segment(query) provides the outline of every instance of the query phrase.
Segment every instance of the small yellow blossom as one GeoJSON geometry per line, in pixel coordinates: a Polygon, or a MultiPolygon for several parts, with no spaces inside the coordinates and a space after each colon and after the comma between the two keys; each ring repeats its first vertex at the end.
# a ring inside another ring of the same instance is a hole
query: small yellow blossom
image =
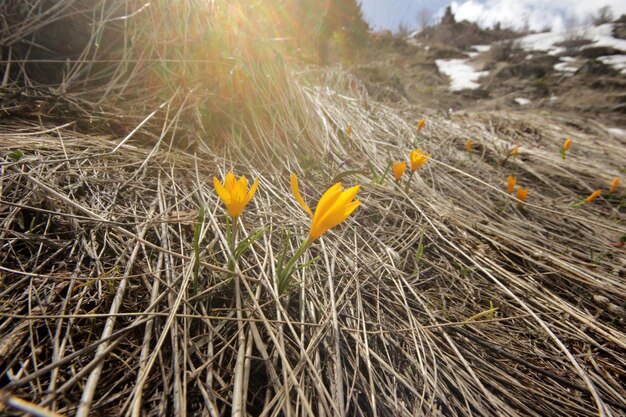
{"type": "Polygon", "coordinates": [[[421,130],[422,130],[425,124],[425,119],[421,118],[418,123],[416,129],[418,134],[421,130]]]}
{"type": "Polygon", "coordinates": [[[411,170],[413,172],[415,171],[426,162],[427,162],[431,155],[432,154],[427,154],[424,152],[419,148],[415,150],[412,150],[410,154],[411,170]]]}
{"type": "Polygon", "coordinates": [[[350,124],[349,123],[346,129],[346,136],[349,138],[351,136],[352,132],[352,125],[350,124]]]}
{"type": "Polygon", "coordinates": [[[601,189],[597,189],[584,200],[585,203],[590,203],[594,201],[601,193],[601,189]]]}
{"type": "Polygon", "coordinates": [[[465,144],[466,150],[470,155],[470,157],[473,151],[473,141],[472,139],[468,139],[465,144]]]}
{"type": "Polygon", "coordinates": [[[511,154],[511,156],[515,158],[517,157],[519,150],[519,146],[517,145],[512,149],[511,154]]]}
{"type": "Polygon", "coordinates": [[[248,203],[253,197],[258,187],[258,177],[248,191],[248,181],[243,175],[238,181],[232,172],[230,172],[226,175],[223,186],[215,176],[213,180],[215,189],[218,195],[224,203],[231,217],[235,219],[241,214],[248,203]]]}
{"type": "Polygon", "coordinates": [[[564,143],[562,147],[563,151],[567,151],[570,147],[572,143],[572,139],[571,138],[567,138],[564,143]]]}
{"type": "Polygon", "coordinates": [[[529,190],[528,188],[521,188],[521,187],[517,189],[517,198],[520,202],[524,203],[528,194],[529,190]]]}
{"type": "Polygon", "coordinates": [[[610,193],[615,193],[620,182],[620,181],[619,177],[614,177],[612,181],[611,180],[610,193]]]}
{"type": "Polygon", "coordinates": [[[399,181],[403,175],[405,171],[407,166],[407,162],[400,162],[396,161],[395,163],[394,161],[392,168],[394,177],[396,181],[399,181]]]}
{"type": "Polygon", "coordinates": [[[513,192],[517,179],[517,177],[509,175],[507,179],[507,189],[509,194],[513,192]]]}
{"type": "Polygon", "coordinates": [[[310,232],[308,242],[311,242],[320,237],[324,232],[346,220],[349,215],[360,205],[360,201],[354,199],[360,188],[358,185],[342,191],[342,184],[338,183],[329,188],[322,196],[319,201],[316,208],[315,213],[313,213],[300,194],[296,175],[292,172],[290,181],[293,194],[300,205],[312,219],[310,232]]]}
{"type": "Polygon", "coordinates": [[[566,158],[566,154],[572,143],[572,142],[571,138],[567,138],[563,144],[560,150],[560,154],[562,159],[565,160],[566,158]]]}

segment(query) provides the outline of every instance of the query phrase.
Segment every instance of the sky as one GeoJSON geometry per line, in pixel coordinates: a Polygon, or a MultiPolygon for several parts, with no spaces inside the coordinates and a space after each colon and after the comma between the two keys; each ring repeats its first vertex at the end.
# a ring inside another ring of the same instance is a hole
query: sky
{"type": "Polygon", "coordinates": [[[467,20],[477,22],[483,26],[491,27],[499,21],[505,26],[517,28],[521,28],[528,24],[529,29],[538,31],[549,27],[559,31],[577,24],[585,24],[589,17],[597,12],[599,8],[606,5],[611,7],[614,17],[626,13],[626,0],[465,0],[360,0],[364,16],[374,30],[390,29],[394,31],[398,29],[399,25],[403,24],[409,29],[418,29],[425,16],[429,16],[438,21],[447,5],[451,5],[457,20],[467,20]]]}

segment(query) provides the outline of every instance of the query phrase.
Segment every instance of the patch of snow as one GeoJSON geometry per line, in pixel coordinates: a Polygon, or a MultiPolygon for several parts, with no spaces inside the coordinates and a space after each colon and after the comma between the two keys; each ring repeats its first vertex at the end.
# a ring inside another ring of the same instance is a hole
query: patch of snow
{"type": "Polygon", "coordinates": [[[578,69],[578,67],[576,67],[569,65],[568,61],[564,62],[560,62],[554,65],[554,68],[556,71],[567,72],[575,73],[578,69]]]}
{"type": "Polygon", "coordinates": [[[546,52],[550,55],[557,55],[565,52],[566,48],[555,45],[564,41],[566,36],[566,32],[545,32],[541,33],[533,34],[520,38],[519,43],[522,48],[528,51],[541,51],[546,52]]]}
{"type": "Polygon", "coordinates": [[[621,73],[626,73],[626,54],[619,54],[621,55],[602,56],[597,59],[605,64],[613,66],[615,69],[620,70],[621,73]]]}
{"type": "MultiPolygon", "coordinates": [[[[562,54],[566,51],[565,47],[557,46],[557,44],[574,39],[588,39],[591,43],[581,48],[600,47],[611,47],[626,52],[626,40],[614,38],[612,35],[613,27],[613,23],[610,23],[599,26],[583,26],[564,31],[547,32],[528,35],[519,39],[520,46],[528,52],[541,51],[554,56],[562,54]]],[[[623,72],[626,70],[626,58],[622,55],[614,55],[621,58],[614,58],[610,56],[600,58],[601,61],[614,67],[623,72]]],[[[575,59],[570,57],[562,57],[562,62],[555,65],[556,70],[564,72],[573,72],[577,70],[573,67],[565,64],[575,59]]]]}
{"type": "Polygon", "coordinates": [[[566,48],[555,45],[573,38],[588,39],[592,43],[582,47],[585,48],[600,46],[607,46],[626,51],[626,40],[619,39],[612,37],[613,24],[610,23],[598,26],[587,26],[575,28],[568,31],[536,33],[520,38],[520,44],[526,51],[542,51],[547,52],[552,55],[555,55],[563,52],[566,48]]]}
{"type": "Polygon", "coordinates": [[[626,40],[614,38],[612,35],[614,25],[610,23],[598,26],[586,28],[587,35],[586,38],[588,38],[595,43],[583,46],[583,50],[585,48],[600,46],[605,46],[612,47],[619,50],[626,52],[626,40]]]}
{"type": "Polygon", "coordinates": [[[607,129],[609,133],[613,134],[613,135],[622,137],[626,137],[626,130],[619,128],[610,128],[608,129],[607,129]]]}
{"type": "Polygon", "coordinates": [[[488,51],[491,49],[491,45],[474,45],[470,47],[479,53],[483,53],[488,51]]]}
{"type": "Polygon", "coordinates": [[[467,52],[466,54],[468,57],[473,59],[474,58],[479,55],[479,52],[467,52]]]}
{"type": "Polygon", "coordinates": [[[518,105],[523,106],[528,104],[531,103],[531,100],[525,98],[519,97],[518,97],[514,99],[514,100],[518,105]]]}
{"type": "Polygon", "coordinates": [[[476,81],[481,77],[487,75],[488,71],[479,72],[473,67],[467,63],[467,60],[461,59],[452,59],[448,60],[436,60],[436,64],[440,72],[448,76],[451,80],[450,91],[457,91],[465,89],[475,89],[479,87],[479,85],[476,81]]]}
{"type": "Polygon", "coordinates": [[[549,101],[554,101],[558,100],[558,97],[554,95],[552,95],[549,99],[551,100],[549,101]]]}

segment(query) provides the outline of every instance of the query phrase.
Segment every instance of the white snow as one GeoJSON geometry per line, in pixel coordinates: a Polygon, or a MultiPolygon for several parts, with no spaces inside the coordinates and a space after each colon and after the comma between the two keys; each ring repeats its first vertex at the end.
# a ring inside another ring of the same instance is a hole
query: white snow
{"type": "Polygon", "coordinates": [[[518,97],[514,99],[514,100],[518,105],[523,106],[528,104],[531,103],[531,100],[525,98],[519,97],[518,97]]]}
{"type": "Polygon", "coordinates": [[[613,24],[609,23],[610,24],[606,24],[594,27],[590,27],[586,28],[586,37],[593,41],[593,44],[583,46],[583,50],[585,48],[600,46],[605,46],[612,47],[619,50],[626,52],[626,40],[620,39],[615,38],[612,36],[613,24]]]}
{"type": "Polygon", "coordinates": [[[566,51],[566,49],[555,45],[565,40],[565,32],[543,32],[545,33],[540,33],[528,35],[519,39],[519,43],[522,48],[528,51],[544,51],[551,55],[557,55],[566,51]]]}
{"type": "Polygon", "coordinates": [[[554,65],[554,69],[557,71],[565,72],[569,72],[573,73],[577,71],[578,67],[569,64],[570,62],[574,60],[574,58],[568,57],[562,57],[561,60],[565,62],[560,62],[554,65]]]}
{"type": "Polygon", "coordinates": [[[613,135],[622,137],[626,137],[626,130],[619,128],[610,128],[608,129],[607,129],[609,133],[613,134],[613,135]]]}
{"type": "MultiPolygon", "coordinates": [[[[598,26],[585,26],[574,28],[564,31],[539,33],[528,35],[519,39],[520,46],[529,52],[536,51],[542,51],[552,55],[559,55],[565,52],[566,48],[561,46],[557,46],[557,44],[574,39],[585,39],[591,41],[591,43],[582,47],[586,48],[604,46],[611,47],[626,52],[626,40],[619,39],[612,37],[613,24],[610,23],[598,26]]],[[[626,55],[616,55],[598,58],[603,62],[614,67],[623,72],[626,70],[626,55]]],[[[554,68],[559,71],[566,72],[574,72],[579,68],[566,64],[575,58],[567,57],[561,57],[562,62],[556,64],[554,68]]]]}
{"type": "Polygon", "coordinates": [[[474,46],[470,47],[479,53],[483,53],[488,51],[491,49],[491,45],[472,45],[474,46]]]}
{"type": "Polygon", "coordinates": [[[481,77],[487,75],[489,71],[476,71],[476,69],[467,63],[467,60],[461,59],[452,59],[448,60],[435,60],[439,71],[449,77],[451,81],[450,90],[453,91],[457,91],[465,89],[475,89],[479,87],[479,85],[476,81],[481,77]]]}
{"type": "Polygon", "coordinates": [[[626,40],[619,39],[612,37],[613,24],[610,23],[598,26],[589,26],[579,27],[564,31],[556,32],[545,32],[528,35],[519,39],[520,45],[525,49],[529,51],[542,51],[547,52],[552,55],[556,55],[565,51],[565,47],[555,45],[572,39],[586,39],[592,42],[582,48],[587,48],[599,46],[609,46],[621,50],[626,51],[626,40]]]}
{"type": "Polygon", "coordinates": [[[604,56],[597,58],[602,62],[613,67],[618,70],[622,73],[626,73],[626,55],[621,54],[619,55],[604,56]]]}
{"type": "Polygon", "coordinates": [[[473,51],[467,52],[465,53],[469,56],[468,57],[472,58],[472,59],[481,54],[487,52],[491,49],[491,45],[474,45],[470,47],[473,51]]]}

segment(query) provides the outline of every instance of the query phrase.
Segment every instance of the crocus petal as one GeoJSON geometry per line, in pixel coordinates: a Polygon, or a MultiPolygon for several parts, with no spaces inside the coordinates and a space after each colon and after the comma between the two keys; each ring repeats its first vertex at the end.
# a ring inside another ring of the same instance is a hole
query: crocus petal
{"type": "Polygon", "coordinates": [[[411,170],[414,171],[416,170],[428,160],[431,155],[432,154],[425,154],[419,147],[418,149],[411,151],[410,156],[411,166],[411,170]]]}
{"type": "Polygon", "coordinates": [[[353,210],[352,205],[352,200],[361,186],[356,186],[340,193],[334,202],[323,211],[317,210],[311,225],[310,238],[315,239],[329,229],[344,221],[353,210]],[[348,212],[346,215],[346,209],[348,206],[348,212]]]}
{"type": "Polygon", "coordinates": [[[571,138],[567,138],[564,143],[563,146],[563,150],[566,151],[568,150],[572,143],[572,139],[571,138]]]}
{"type": "Polygon", "coordinates": [[[218,195],[223,201],[226,205],[230,204],[231,198],[230,193],[220,182],[215,176],[213,180],[214,187],[218,195]]]}
{"type": "Polygon", "coordinates": [[[236,218],[240,216],[248,202],[250,201],[255,193],[258,186],[258,177],[249,192],[247,188],[248,184],[247,179],[243,175],[238,181],[232,172],[228,172],[224,180],[224,184],[221,184],[218,179],[214,176],[214,186],[217,193],[224,203],[228,212],[232,218],[236,218]]]}
{"type": "Polygon", "coordinates": [[[528,188],[518,188],[517,193],[517,197],[519,201],[524,202],[528,194],[529,190],[528,188]]]}
{"type": "Polygon", "coordinates": [[[601,190],[599,189],[597,189],[590,195],[585,199],[585,202],[588,203],[592,202],[601,194],[601,190]]]}
{"type": "Polygon", "coordinates": [[[317,223],[319,224],[326,223],[329,217],[334,217],[336,213],[342,213],[345,206],[350,202],[351,202],[361,187],[357,185],[346,190],[342,192],[329,208],[320,216],[317,223]]]}
{"type": "Polygon", "coordinates": [[[246,200],[246,204],[252,199],[258,187],[258,178],[256,178],[248,193],[247,199],[246,200]]]}
{"type": "Polygon", "coordinates": [[[517,179],[516,177],[512,176],[508,176],[507,181],[507,189],[508,193],[512,193],[514,189],[517,179]]]}
{"type": "Polygon", "coordinates": [[[318,203],[315,210],[315,214],[313,220],[314,224],[316,219],[322,214],[326,212],[332,205],[342,192],[341,187],[342,187],[341,183],[337,183],[331,187],[323,194],[318,203]]]}
{"type": "Polygon", "coordinates": [[[291,174],[290,182],[292,193],[296,200],[307,214],[313,219],[313,214],[311,210],[302,197],[299,191],[298,181],[295,172],[291,174]]]}
{"type": "Polygon", "coordinates": [[[355,200],[355,201],[345,206],[344,212],[343,217],[344,215],[344,220],[358,207],[359,207],[361,203],[359,200],[355,200]]]}
{"type": "Polygon", "coordinates": [[[231,171],[227,173],[227,174],[224,181],[224,186],[228,191],[232,191],[235,186],[236,183],[236,179],[232,171],[231,171]]]}
{"type": "Polygon", "coordinates": [[[406,162],[394,162],[392,167],[394,178],[398,181],[400,180],[406,169],[406,162]]]}
{"type": "Polygon", "coordinates": [[[358,200],[352,201],[359,190],[361,186],[355,186],[343,191],[340,182],[332,186],[323,194],[318,203],[314,214],[312,213],[302,198],[299,192],[296,174],[292,174],[290,183],[294,195],[301,206],[310,214],[312,218],[308,241],[311,242],[319,237],[326,231],[344,221],[360,204],[358,200]]]}

